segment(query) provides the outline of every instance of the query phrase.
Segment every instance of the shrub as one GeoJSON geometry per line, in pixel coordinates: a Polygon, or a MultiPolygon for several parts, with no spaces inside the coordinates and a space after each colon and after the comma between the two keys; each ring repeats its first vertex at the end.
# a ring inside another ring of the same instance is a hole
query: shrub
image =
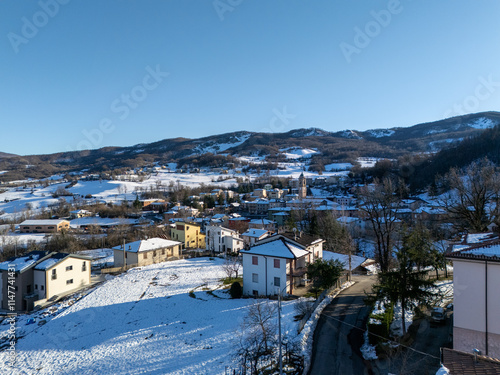
{"type": "Polygon", "coordinates": [[[234,282],[231,286],[230,290],[230,294],[233,299],[240,298],[242,297],[243,293],[242,287],[241,286],[239,282],[234,282]]]}

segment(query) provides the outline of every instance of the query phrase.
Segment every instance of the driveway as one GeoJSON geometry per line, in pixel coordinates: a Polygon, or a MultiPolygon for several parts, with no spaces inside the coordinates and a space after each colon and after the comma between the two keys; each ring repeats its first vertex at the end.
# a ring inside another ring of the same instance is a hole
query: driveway
{"type": "Polygon", "coordinates": [[[371,370],[367,369],[364,361],[359,350],[363,342],[363,333],[366,328],[366,321],[370,308],[364,304],[365,291],[369,293],[373,284],[376,280],[376,276],[353,276],[354,285],[340,293],[324,310],[318,322],[314,335],[310,375],[328,375],[337,374],[341,375],[352,374],[372,374],[371,370]],[[361,330],[353,328],[358,326],[361,330]]]}

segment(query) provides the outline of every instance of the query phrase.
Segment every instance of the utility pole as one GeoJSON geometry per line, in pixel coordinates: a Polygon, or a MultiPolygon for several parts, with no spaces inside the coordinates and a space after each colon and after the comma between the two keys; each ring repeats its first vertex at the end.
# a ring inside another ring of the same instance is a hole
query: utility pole
{"type": "Polygon", "coordinates": [[[125,237],[123,240],[123,257],[124,271],[126,268],[126,256],[125,241],[125,237]]]}

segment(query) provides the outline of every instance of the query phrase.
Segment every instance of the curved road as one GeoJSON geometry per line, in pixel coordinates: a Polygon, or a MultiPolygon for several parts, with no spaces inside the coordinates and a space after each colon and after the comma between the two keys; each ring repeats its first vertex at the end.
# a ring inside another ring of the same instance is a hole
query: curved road
{"type": "Polygon", "coordinates": [[[376,280],[376,276],[353,276],[354,285],[340,293],[323,311],[314,333],[312,358],[309,375],[331,375],[335,374],[344,375],[352,374],[357,375],[373,373],[366,368],[359,349],[363,342],[363,333],[366,328],[366,320],[370,308],[364,304],[365,291],[370,294],[372,285],[376,280]],[[351,325],[359,326],[363,331],[354,329],[351,325]]]}

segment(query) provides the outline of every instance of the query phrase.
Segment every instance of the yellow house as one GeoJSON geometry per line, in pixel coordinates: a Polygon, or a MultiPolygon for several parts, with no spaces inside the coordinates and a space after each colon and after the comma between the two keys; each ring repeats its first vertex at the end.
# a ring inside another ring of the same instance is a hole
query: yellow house
{"type": "Polygon", "coordinates": [[[172,225],[170,236],[172,240],[179,241],[183,243],[185,249],[205,248],[205,234],[201,232],[201,228],[199,225],[190,223],[182,222],[178,222],[172,225]]]}

